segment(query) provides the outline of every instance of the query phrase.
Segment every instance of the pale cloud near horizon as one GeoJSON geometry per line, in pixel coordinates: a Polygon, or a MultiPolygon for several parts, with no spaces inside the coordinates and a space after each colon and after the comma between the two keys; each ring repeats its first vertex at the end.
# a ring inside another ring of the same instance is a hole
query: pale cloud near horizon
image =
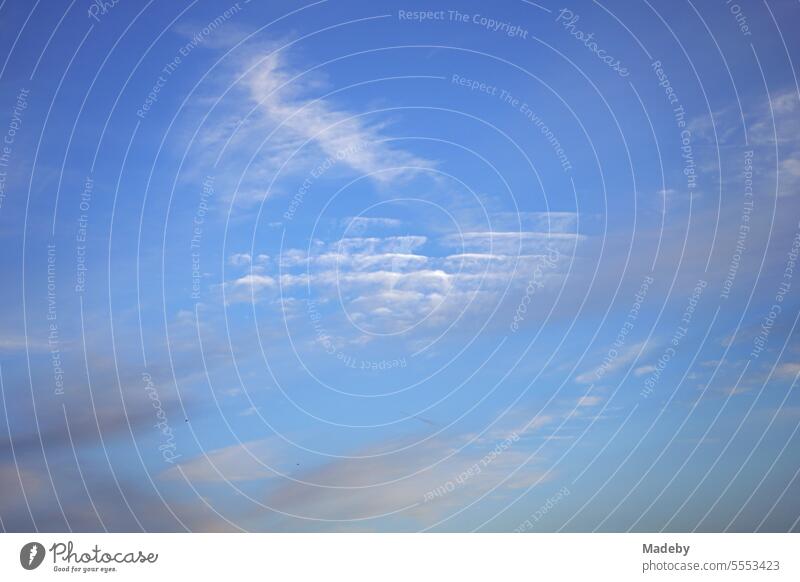
{"type": "MultiPolygon", "coordinates": [[[[182,479],[181,472],[196,486],[253,481],[261,483],[264,490],[262,501],[264,505],[281,512],[306,518],[292,524],[292,528],[340,528],[349,522],[385,518],[397,512],[399,517],[413,520],[417,528],[431,525],[496,487],[496,494],[508,493],[550,480],[556,475],[541,468],[538,459],[522,449],[518,436],[510,437],[499,430],[496,439],[475,439],[472,435],[440,436],[426,439],[409,447],[412,441],[408,437],[383,441],[359,450],[355,456],[336,458],[293,475],[293,480],[279,475],[267,467],[280,465],[289,450],[274,437],[210,450],[204,455],[185,461],[161,474],[161,478],[167,480],[182,479]]],[[[552,420],[544,416],[541,422],[531,422],[526,433],[532,434],[552,420]]]]}
{"type": "Polygon", "coordinates": [[[240,443],[207,451],[202,455],[179,463],[162,472],[159,477],[169,480],[181,480],[184,476],[192,482],[233,482],[254,481],[273,477],[279,474],[271,466],[279,462],[278,452],[285,447],[285,443],[276,437],[240,443]]]}
{"type": "MultiPolygon", "coordinates": [[[[425,434],[417,433],[379,439],[370,444],[357,447],[350,455],[315,459],[308,468],[296,462],[305,454],[277,435],[208,449],[199,455],[182,460],[158,475],[164,481],[183,481],[184,477],[195,487],[221,486],[230,488],[249,487],[247,495],[255,495],[263,505],[252,518],[272,522],[271,528],[291,530],[315,529],[338,530],[354,526],[362,529],[375,520],[398,518],[414,530],[430,526],[488,494],[494,498],[515,495],[521,490],[547,483],[558,476],[558,472],[545,467],[547,448],[532,454],[529,443],[536,442],[549,447],[569,439],[553,435],[552,425],[575,417],[575,411],[569,406],[555,409],[546,414],[518,409],[499,416],[483,434],[473,432],[425,434]],[[296,516],[298,520],[274,512],[296,516]]],[[[589,397],[584,407],[598,404],[589,397]]]]}

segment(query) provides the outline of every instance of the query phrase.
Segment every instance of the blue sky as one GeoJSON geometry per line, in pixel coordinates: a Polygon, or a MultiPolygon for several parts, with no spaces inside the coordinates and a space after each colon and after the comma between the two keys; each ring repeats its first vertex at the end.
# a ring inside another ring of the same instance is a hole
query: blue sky
{"type": "Polygon", "coordinates": [[[797,253],[800,246],[800,97],[794,65],[798,55],[796,2],[500,2],[328,2],[27,3],[0,4],[0,140],[0,241],[0,368],[3,413],[0,417],[0,518],[6,531],[724,531],[798,530],[798,307],[797,253]]]}

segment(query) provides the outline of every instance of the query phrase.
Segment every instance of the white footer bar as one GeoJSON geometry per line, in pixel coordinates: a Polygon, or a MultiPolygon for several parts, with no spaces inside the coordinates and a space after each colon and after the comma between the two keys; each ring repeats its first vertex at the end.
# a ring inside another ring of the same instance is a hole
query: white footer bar
{"type": "Polygon", "coordinates": [[[207,579],[303,581],[315,580],[380,581],[591,580],[718,580],[767,581],[800,580],[800,538],[795,534],[1,534],[0,539],[0,580],[96,579],[111,580],[187,580],[186,575],[207,579]]]}

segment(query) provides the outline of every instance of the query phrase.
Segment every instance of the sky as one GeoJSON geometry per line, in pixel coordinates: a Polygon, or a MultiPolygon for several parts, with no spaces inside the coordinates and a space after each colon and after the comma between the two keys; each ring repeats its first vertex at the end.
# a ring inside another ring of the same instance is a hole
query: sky
{"type": "Polygon", "coordinates": [[[0,3],[0,386],[0,528],[5,531],[453,531],[457,532],[796,531],[800,529],[799,263],[800,236],[800,114],[798,2],[784,1],[443,2],[322,0],[314,2],[5,2],[0,3]]]}

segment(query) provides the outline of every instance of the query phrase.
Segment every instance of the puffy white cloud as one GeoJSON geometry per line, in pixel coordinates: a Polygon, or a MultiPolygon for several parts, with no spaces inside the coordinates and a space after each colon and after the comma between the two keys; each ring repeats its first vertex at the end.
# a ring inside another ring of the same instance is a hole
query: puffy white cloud
{"type": "Polygon", "coordinates": [[[237,266],[237,267],[250,265],[252,261],[251,255],[246,253],[235,253],[228,258],[228,263],[233,266],[237,266]]]}
{"type": "Polygon", "coordinates": [[[276,281],[273,277],[251,271],[251,272],[235,279],[229,282],[224,285],[224,290],[227,303],[247,302],[261,298],[264,291],[275,289],[277,285],[276,281]]]}
{"type": "Polygon", "coordinates": [[[603,401],[602,397],[598,396],[594,396],[586,395],[578,398],[576,405],[579,407],[590,407],[595,406],[599,404],[603,401]]]}
{"type": "MultiPolygon", "coordinates": [[[[340,300],[349,317],[368,331],[396,331],[404,329],[427,318],[430,325],[450,323],[470,305],[483,309],[491,308],[511,285],[526,285],[534,270],[550,260],[540,279],[542,284],[557,280],[566,266],[553,261],[553,256],[561,256],[560,251],[548,246],[554,238],[544,233],[527,231],[520,233],[469,232],[464,238],[478,251],[439,255],[436,250],[453,246],[453,235],[441,235],[432,239],[424,235],[347,237],[329,242],[314,239],[307,249],[288,248],[278,257],[275,271],[265,272],[260,266],[249,273],[226,283],[226,295],[229,302],[269,299],[275,301],[296,299],[296,292],[305,295],[306,286],[321,300],[331,299],[340,300]],[[535,246],[540,253],[518,254],[511,249],[519,240],[529,247],[535,246]],[[501,249],[484,249],[492,237],[502,241],[501,249]]],[[[555,238],[573,250],[582,237],[559,233],[555,238]]]]}

